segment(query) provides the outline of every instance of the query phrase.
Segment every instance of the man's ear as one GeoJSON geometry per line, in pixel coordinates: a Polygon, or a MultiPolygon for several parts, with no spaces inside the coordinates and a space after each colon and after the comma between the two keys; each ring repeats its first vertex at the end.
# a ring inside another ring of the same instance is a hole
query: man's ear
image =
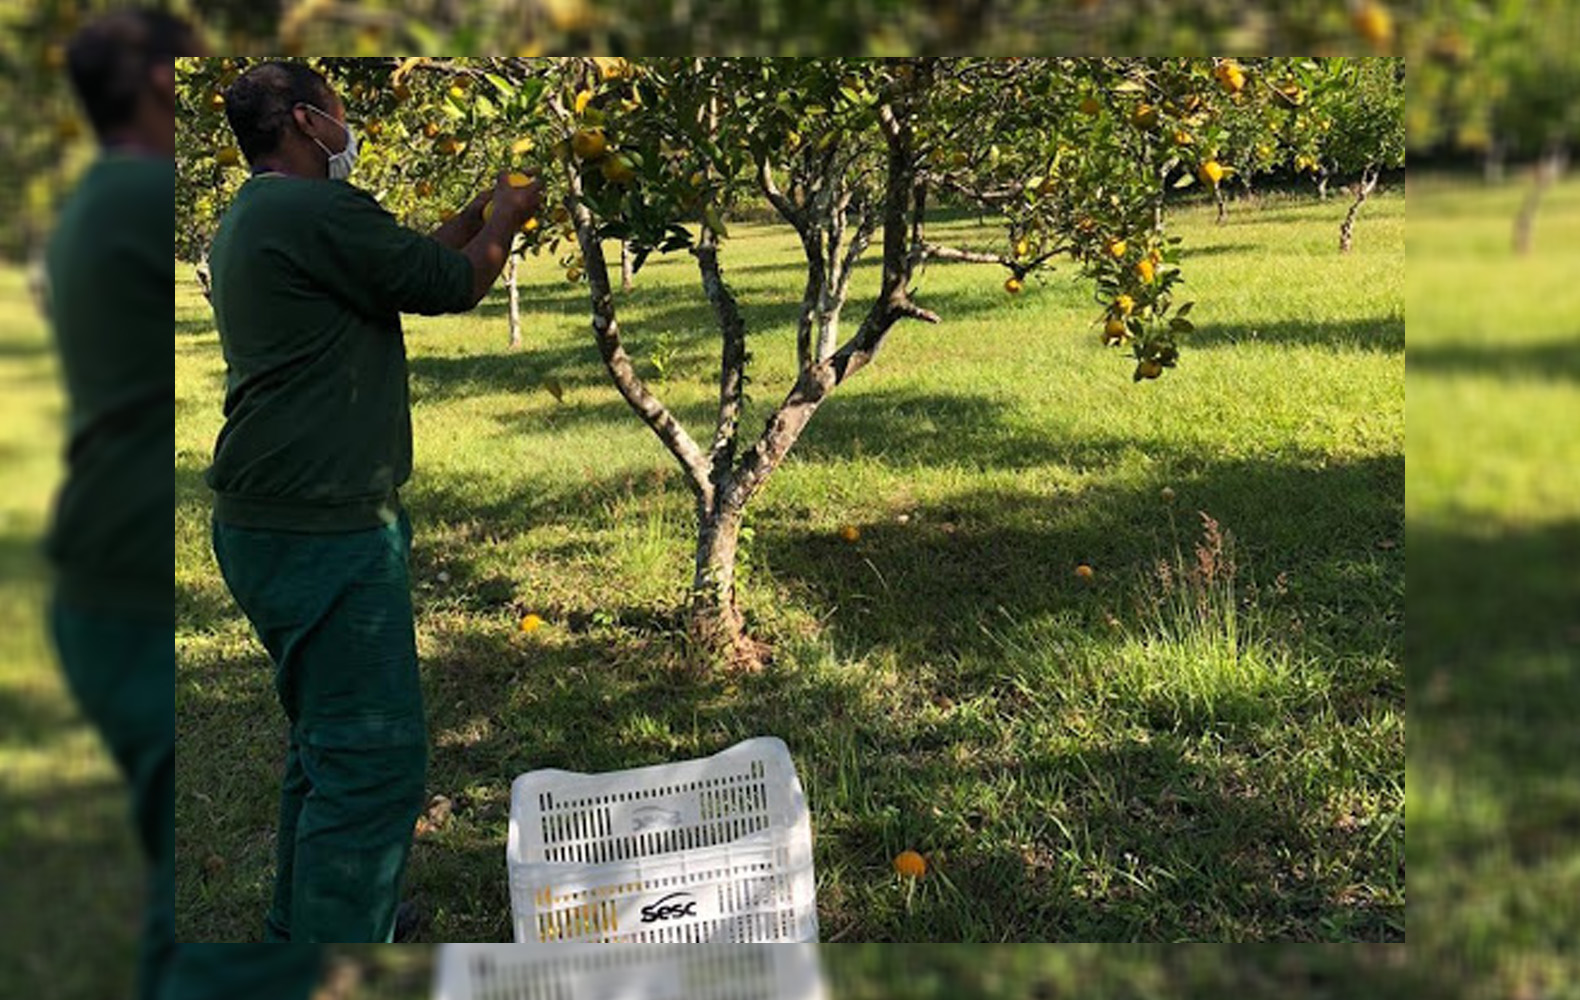
{"type": "Polygon", "coordinates": [[[176,104],[175,85],[175,72],[173,63],[169,64],[158,62],[150,70],[149,74],[151,86],[160,104],[173,110],[176,104]]]}

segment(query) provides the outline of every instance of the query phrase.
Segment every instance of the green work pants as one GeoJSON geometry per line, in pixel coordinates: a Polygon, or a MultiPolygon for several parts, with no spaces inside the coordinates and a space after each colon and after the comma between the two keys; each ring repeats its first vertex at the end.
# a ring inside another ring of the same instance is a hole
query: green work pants
{"type": "Polygon", "coordinates": [[[316,945],[218,944],[184,944],[177,947],[159,1000],[310,1000],[321,976],[323,964],[323,949],[316,945]]]}
{"type": "Polygon", "coordinates": [[[84,715],[96,728],[129,788],[132,818],[150,878],[144,915],[136,996],[142,1000],[154,1000],[173,950],[174,874],[173,830],[174,712],[174,634],[172,625],[74,607],[57,595],[49,602],[50,630],[69,689],[84,715]]]}
{"type": "Polygon", "coordinates": [[[292,533],[242,528],[218,522],[213,524],[213,546],[224,579],[274,662],[276,692],[291,726],[280,805],[273,901],[264,926],[268,942],[390,942],[415,822],[425,802],[426,737],[408,572],[412,528],[404,512],[386,527],[339,534],[292,533]]]}

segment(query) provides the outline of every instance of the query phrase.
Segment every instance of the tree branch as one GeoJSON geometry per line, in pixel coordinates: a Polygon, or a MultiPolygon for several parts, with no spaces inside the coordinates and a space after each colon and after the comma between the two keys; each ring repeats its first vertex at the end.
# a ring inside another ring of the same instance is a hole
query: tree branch
{"type": "Polygon", "coordinates": [[[710,478],[717,497],[719,487],[727,482],[735,458],[739,419],[743,405],[747,357],[745,325],[734,296],[723,280],[719,265],[717,244],[710,242],[698,247],[694,252],[697,258],[704,291],[716,314],[723,339],[720,375],[720,391],[717,423],[709,457],[711,471],[710,478]]]}
{"type": "MultiPolygon", "coordinates": [[[[569,184],[568,206],[582,253],[590,288],[593,333],[602,358],[616,387],[628,404],[659,438],[681,466],[700,505],[711,506],[715,496],[708,460],[693,438],[639,376],[623,346],[610,283],[608,268],[592,215],[584,202],[580,173],[568,149],[561,159],[569,184]]],[[[570,117],[556,93],[549,100],[550,108],[562,122],[569,123],[570,117]]]]}

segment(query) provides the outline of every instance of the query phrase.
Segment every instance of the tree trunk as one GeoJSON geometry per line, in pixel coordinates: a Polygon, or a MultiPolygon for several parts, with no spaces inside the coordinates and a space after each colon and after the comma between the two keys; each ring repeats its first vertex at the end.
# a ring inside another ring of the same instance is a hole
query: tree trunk
{"type": "Polygon", "coordinates": [[[513,349],[520,348],[522,344],[519,303],[518,269],[519,257],[512,253],[507,259],[505,274],[509,303],[508,313],[509,331],[509,347],[513,349]]]}
{"type": "Polygon", "coordinates": [[[1329,186],[1330,174],[1324,167],[1317,175],[1316,180],[1319,195],[1319,199],[1324,201],[1329,198],[1329,186]]]}
{"type": "Polygon", "coordinates": [[[694,640],[706,655],[721,660],[731,669],[758,670],[766,663],[766,648],[749,637],[737,602],[735,580],[742,512],[730,506],[723,510],[709,510],[699,503],[694,575],[690,601],[690,629],[694,640]]]}
{"type": "Polygon", "coordinates": [[[1217,212],[1216,217],[1216,224],[1221,225],[1226,224],[1227,218],[1227,208],[1226,199],[1221,184],[1214,186],[1214,195],[1216,203],[1217,212]]]}
{"type": "Polygon", "coordinates": [[[1506,151],[1504,143],[1499,138],[1494,138],[1488,143],[1483,161],[1483,170],[1484,182],[1490,185],[1501,184],[1505,178],[1505,161],[1506,151]]]}
{"type": "Polygon", "coordinates": [[[1376,168],[1367,168],[1351,189],[1355,196],[1355,200],[1351,205],[1341,226],[1339,248],[1341,253],[1349,253],[1352,247],[1354,223],[1362,205],[1376,187],[1380,171],[1376,168]]]}
{"type": "Polygon", "coordinates": [[[1532,186],[1528,191],[1515,220],[1513,247],[1516,254],[1523,256],[1529,254],[1532,246],[1534,219],[1542,197],[1548,188],[1557,181],[1564,168],[1566,156],[1560,147],[1551,147],[1533,169],[1532,186]]]}
{"type": "Polygon", "coordinates": [[[633,264],[629,241],[621,241],[621,287],[623,292],[629,292],[632,288],[633,264]]]}

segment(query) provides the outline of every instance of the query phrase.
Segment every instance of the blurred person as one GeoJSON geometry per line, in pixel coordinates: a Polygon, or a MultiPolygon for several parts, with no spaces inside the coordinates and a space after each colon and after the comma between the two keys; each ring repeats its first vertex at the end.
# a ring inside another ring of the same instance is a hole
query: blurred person
{"type": "Polygon", "coordinates": [[[413,528],[397,494],[411,472],[411,424],[401,313],[439,314],[469,311],[484,298],[506,261],[513,234],[542,204],[539,184],[514,189],[504,175],[431,236],[406,229],[367,192],[349,183],[359,149],[343,103],[323,76],[301,62],[265,62],[249,68],[225,93],[227,118],[252,173],[223,215],[209,252],[211,295],[227,370],[224,421],[206,479],[214,494],[211,542],[225,582],[273,661],[277,697],[291,726],[279,812],[273,897],[263,932],[268,942],[391,942],[414,914],[399,900],[415,822],[425,803],[426,735],[408,570],[413,528]]]}
{"type": "Polygon", "coordinates": [[[171,362],[164,357],[173,277],[172,218],[165,206],[174,186],[175,58],[200,54],[200,41],[190,25],[167,13],[122,10],[86,25],[69,41],[65,61],[72,87],[94,130],[101,150],[62,207],[46,251],[43,295],[68,399],[66,477],[54,501],[44,546],[54,575],[48,606],[49,630],[73,698],[98,732],[129,786],[132,816],[150,878],[142,922],[137,997],[154,998],[173,955],[173,776],[174,762],[173,483],[169,466],[174,448],[174,380],[171,362]]]}

